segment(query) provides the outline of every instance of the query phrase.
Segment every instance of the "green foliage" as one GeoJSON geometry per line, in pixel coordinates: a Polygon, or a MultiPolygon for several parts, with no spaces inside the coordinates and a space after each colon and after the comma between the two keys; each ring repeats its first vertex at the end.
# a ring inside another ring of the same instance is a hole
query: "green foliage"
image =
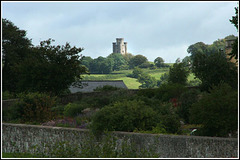
{"type": "Polygon", "coordinates": [[[2,111],[2,120],[6,122],[19,122],[20,118],[22,117],[21,114],[21,108],[18,107],[20,106],[14,105],[10,106],[6,108],[3,108],[2,111]]]}
{"type": "Polygon", "coordinates": [[[23,122],[40,123],[42,123],[48,121],[54,118],[54,114],[51,109],[52,107],[56,105],[56,97],[50,97],[49,95],[42,93],[34,92],[36,93],[32,93],[24,94],[25,93],[18,94],[19,100],[14,104],[14,108],[17,108],[17,113],[15,113],[16,118],[21,118],[19,119],[23,122]]]}
{"type": "Polygon", "coordinates": [[[139,96],[143,96],[149,98],[153,98],[156,94],[157,89],[156,91],[156,89],[152,89],[146,88],[148,89],[142,89],[137,92],[138,97],[139,96]]]}
{"type": "Polygon", "coordinates": [[[177,111],[177,113],[181,119],[182,118],[185,122],[185,123],[189,123],[189,117],[190,115],[189,111],[192,106],[192,104],[197,102],[198,101],[198,97],[200,93],[200,91],[196,89],[190,89],[186,91],[187,92],[182,93],[179,99],[180,103],[180,106],[178,106],[177,111]]]}
{"type": "Polygon", "coordinates": [[[40,157],[39,156],[28,153],[17,153],[19,152],[11,153],[4,153],[3,151],[2,156],[2,158],[42,158],[40,157]]]}
{"type": "Polygon", "coordinates": [[[165,128],[166,128],[162,123],[158,123],[156,127],[152,127],[152,130],[147,130],[147,131],[135,129],[133,132],[142,133],[158,134],[168,134],[165,128]]]}
{"type": "Polygon", "coordinates": [[[155,150],[156,146],[151,146],[155,149],[145,147],[138,149],[135,142],[130,142],[124,138],[120,139],[117,137],[106,132],[102,136],[97,139],[92,133],[88,134],[79,144],[75,143],[70,143],[66,141],[59,141],[52,144],[50,143],[42,144],[31,147],[32,150],[34,150],[34,154],[24,153],[3,153],[3,158],[156,158],[160,156],[155,150]],[[44,150],[42,151],[43,146],[44,150]]]}
{"type": "Polygon", "coordinates": [[[186,85],[187,84],[187,80],[189,73],[188,69],[185,67],[184,63],[173,63],[175,64],[171,67],[170,68],[169,73],[168,82],[182,84],[182,85],[186,85]]]}
{"type": "Polygon", "coordinates": [[[202,97],[197,103],[193,104],[191,109],[190,110],[190,122],[196,124],[202,124],[203,126],[199,134],[201,135],[210,136],[228,136],[228,133],[233,133],[237,131],[238,125],[238,95],[237,91],[232,89],[228,84],[224,83],[221,83],[217,86],[213,86],[213,89],[210,90],[210,93],[205,93],[202,97]]]}
{"type": "Polygon", "coordinates": [[[157,81],[157,85],[159,88],[160,85],[168,83],[169,75],[169,71],[168,73],[164,73],[163,76],[162,74],[159,81],[157,81]]]}
{"type": "Polygon", "coordinates": [[[138,55],[134,56],[134,57],[130,59],[129,63],[129,67],[132,68],[139,66],[144,63],[147,62],[147,58],[145,56],[141,55],[138,55]]]}
{"type": "Polygon", "coordinates": [[[149,107],[144,104],[144,102],[136,100],[122,100],[124,101],[114,103],[114,104],[106,106],[96,113],[94,117],[93,118],[92,125],[90,126],[94,133],[99,133],[105,130],[112,131],[116,130],[117,131],[132,131],[136,128],[144,130],[152,129],[151,128],[154,124],[154,118],[155,112],[149,107]]]}
{"type": "Polygon", "coordinates": [[[13,99],[16,97],[8,91],[3,91],[2,94],[2,100],[13,99]]]}
{"type": "Polygon", "coordinates": [[[238,74],[236,65],[233,63],[228,61],[224,53],[217,52],[209,55],[203,54],[197,54],[194,56],[192,70],[196,77],[200,79],[202,82],[201,86],[203,90],[208,90],[210,89],[212,85],[217,85],[222,81],[226,83],[227,83],[234,88],[237,88],[237,76],[238,74]]]}
{"type": "Polygon", "coordinates": [[[80,104],[74,103],[68,103],[64,108],[64,113],[63,111],[64,116],[69,117],[74,117],[78,115],[82,112],[83,109],[85,109],[85,106],[80,104]]]}
{"type": "Polygon", "coordinates": [[[100,73],[105,74],[103,73],[108,73],[112,72],[114,63],[113,59],[107,58],[106,58],[99,56],[99,57],[95,59],[93,61],[92,60],[90,64],[90,68],[89,68],[91,73],[100,73]]]}
{"type": "Polygon", "coordinates": [[[30,92],[48,92],[54,95],[58,95],[65,91],[73,82],[80,82],[82,73],[86,73],[86,68],[81,65],[81,56],[83,56],[78,54],[84,49],[80,48],[72,47],[67,42],[65,46],[56,45],[58,46],[51,45],[52,39],[40,42],[40,46],[33,47],[30,40],[26,38],[26,31],[20,30],[11,22],[7,20],[3,19],[3,52],[4,56],[3,77],[3,87],[4,91],[7,90],[18,93],[27,91],[30,92]]]}
{"type": "Polygon", "coordinates": [[[159,57],[157,57],[154,61],[155,65],[159,68],[167,66],[164,64],[164,62],[163,58],[159,57]]]}
{"type": "Polygon", "coordinates": [[[139,64],[139,68],[150,68],[151,66],[151,65],[148,61],[146,62],[145,62],[140,65],[139,64]]]}
{"type": "Polygon", "coordinates": [[[235,7],[235,15],[234,17],[233,15],[231,20],[229,20],[233,25],[234,23],[234,25],[238,31],[238,7],[235,7]]]}
{"type": "MultiPolygon", "coordinates": [[[[235,58],[237,61],[238,59],[238,38],[236,38],[232,48],[231,54],[230,52],[229,56],[230,54],[230,59],[235,58]]],[[[238,32],[238,7],[235,7],[235,15],[234,17],[233,15],[231,20],[229,20],[233,25],[234,23],[234,25],[236,28],[238,32]]]]}
{"type": "Polygon", "coordinates": [[[103,85],[105,86],[98,87],[95,89],[93,90],[96,91],[115,91],[120,89],[122,88],[112,86],[110,85],[103,85]]]}
{"type": "Polygon", "coordinates": [[[90,65],[93,60],[91,57],[87,56],[83,56],[82,59],[82,65],[83,65],[88,68],[89,71],[90,65]]]}
{"type": "Polygon", "coordinates": [[[17,83],[19,79],[20,75],[18,71],[17,64],[22,63],[25,58],[26,55],[29,54],[29,49],[31,46],[31,40],[26,37],[26,32],[25,30],[21,30],[10,21],[6,19],[2,18],[2,59],[3,60],[2,77],[3,77],[2,82],[3,91],[7,90],[11,92],[15,92],[17,88],[17,83]]]}
{"type": "Polygon", "coordinates": [[[179,98],[181,94],[187,90],[187,88],[180,84],[174,83],[166,83],[168,84],[163,84],[157,89],[156,98],[160,99],[161,101],[168,102],[170,99],[175,98],[179,98]]]}
{"type": "Polygon", "coordinates": [[[143,74],[143,70],[137,67],[136,66],[133,70],[131,75],[127,75],[130,77],[134,78],[138,78],[139,76],[139,75],[143,74]]]}
{"type": "Polygon", "coordinates": [[[139,75],[138,78],[138,82],[142,84],[142,85],[138,87],[140,88],[154,88],[157,84],[157,82],[155,78],[150,76],[151,75],[145,74],[147,73],[143,73],[139,75]]]}
{"type": "Polygon", "coordinates": [[[122,69],[126,64],[126,61],[121,53],[113,53],[111,54],[106,58],[114,60],[113,61],[113,70],[112,68],[113,71],[122,69]]]}

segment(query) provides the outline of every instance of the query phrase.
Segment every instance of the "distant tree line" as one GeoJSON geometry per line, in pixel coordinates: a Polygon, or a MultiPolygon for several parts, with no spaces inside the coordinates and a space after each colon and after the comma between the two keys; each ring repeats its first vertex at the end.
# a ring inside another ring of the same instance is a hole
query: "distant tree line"
{"type": "Polygon", "coordinates": [[[120,53],[112,53],[106,57],[99,56],[99,57],[94,59],[89,56],[84,56],[82,60],[82,64],[88,69],[90,73],[96,73],[105,74],[113,72],[111,71],[116,71],[123,70],[132,69],[136,67],[143,68],[147,68],[154,69],[158,68],[169,67],[169,65],[165,64],[163,59],[161,57],[157,57],[154,61],[154,63],[149,62],[147,58],[146,57],[142,55],[138,55],[134,56],[134,55],[130,53],[125,53],[127,54],[123,55],[120,53]]]}

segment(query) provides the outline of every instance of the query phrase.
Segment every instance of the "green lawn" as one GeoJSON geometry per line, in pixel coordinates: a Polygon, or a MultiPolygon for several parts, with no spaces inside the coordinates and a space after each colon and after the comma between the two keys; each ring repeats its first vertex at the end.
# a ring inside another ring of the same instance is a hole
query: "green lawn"
{"type": "Polygon", "coordinates": [[[138,89],[141,84],[136,80],[138,79],[127,77],[121,77],[123,78],[113,79],[116,80],[123,80],[125,84],[128,88],[129,89],[138,89]]]}
{"type": "MultiPolygon", "coordinates": [[[[123,80],[126,85],[128,88],[129,89],[138,89],[141,84],[136,80],[138,79],[127,77],[128,74],[131,74],[133,70],[122,70],[120,71],[115,71],[110,74],[96,74],[84,75],[83,81],[84,80],[123,80]]],[[[141,69],[145,72],[151,76],[156,78],[156,80],[160,80],[160,77],[165,73],[169,71],[169,68],[164,68],[160,69],[156,69],[154,70],[146,69],[141,69]]],[[[193,73],[191,73],[188,78],[188,81],[195,80],[194,77],[195,77],[193,73]]]]}

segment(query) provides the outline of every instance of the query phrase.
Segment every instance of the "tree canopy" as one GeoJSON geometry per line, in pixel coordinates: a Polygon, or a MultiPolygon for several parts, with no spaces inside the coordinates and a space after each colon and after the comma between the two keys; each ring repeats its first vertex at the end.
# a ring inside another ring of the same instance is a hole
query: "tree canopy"
{"type": "Polygon", "coordinates": [[[81,86],[80,79],[81,81],[81,74],[86,73],[86,68],[82,66],[81,61],[82,55],[78,55],[84,48],[71,47],[69,43],[64,46],[56,45],[58,46],[50,45],[54,40],[50,39],[40,42],[40,45],[36,47],[32,45],[30,40],[26,36],[26,31],[20,30],[11,22],[7,20],[3,19],[3,52],[4,56],[3,77],[3,90],[7,90],[14,93],[23,92],[49,92],[55,95],[61,94],[65,90],[73,83],[78,86],[81,86]]]}

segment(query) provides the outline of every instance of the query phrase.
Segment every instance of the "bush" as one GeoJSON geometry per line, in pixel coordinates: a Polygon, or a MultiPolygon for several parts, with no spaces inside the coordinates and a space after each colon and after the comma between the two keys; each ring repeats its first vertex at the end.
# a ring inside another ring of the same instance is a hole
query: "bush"
{"type": "Polygon", "coordinates": [[[203,126],[201,129],[200,133],[201,135],[210,136],[217,136],[222,137],[228,136],[229,132],[234,134],[237,130],[238,126],[238,94],[237,90],[233,90],[228,84],[224,83],[221,83],[217,86],[213,86],[213,89],[210,90],[210,93],[205,93],[199,101],[199,102],[195,103],[190,110],[190,122],[196,124],[202,124],[203,126]]]}
{"type": "Polygon", "coordinates": [[[154,117],[156,113],[155,113],[153,109],[145,105],[143,101],[137,100],[124,100],[121,102],[117,102],[111,105],[106,106],[96,113],[93,119],[92,123],[91,128],[94,133],[100,133],[105,130],[112,131],[116,130],[117,131],[132,131],[135,129],[148,130],[152,129],[152,126],[154,126],[154,117]]]}
{"type": "Polygon", "coordinates": [[[79,115],[81,113],[84,108],[85,110],[85,106],[81,104],[73,103],[68,103],[64,108],[64,113],[63,111],[64,116],[69,117],[75,117],[79,115]]]}
{"type": "Polygon", "coordinates": [[[169,102],[170,99],[175,98],[179,98],[181,94],[187,90],[187,88],[180,84],[174,83],[166,83],[168,84],[164,84],[160,85],[161,86],[157,89],[156,98],[157,98],[165,102],[169,102]]]}
{"type": "Polygon", "coordinates": [[[2,91],[2,98],[3,100],[12,99],[16,97],[8,91],[4,91],[3,93],[2,91]]]}
{"type": "Polygon", "coordinates": [[[2,120],[6,122],[17,121],[21,118],[21,113],[20,115],[21,111],[21,108],[16,105],[13,105],[6,108],[3,108],[2,113],[2,120]]]}
{"type": "Polygon", "coordinates": [[[19,100],[19,101],[15,103],[13,107],[18,109],[17,110],[16,117],[14,118],[20,118],[22,122],[40,123],[53,119],[55,115],[54,114],[50,109],[56,105],[56,97],[50,97],[49,95],[42,93],[34,92],[36,93],[32,93],[24,94],[25,93],[18,94],[19,100]]]}
{"type": "Polygon", "coordinates": [[[150,98],[154,97],[156,94],[156,89],[142,89],[138,91],[137,94],[138,96],[142,96],[150,98]]]}
{"type": "Polygon", "coordinates": [[[177,114],[186,122],[184,123],[189,123],[189,113],[190,115],[189,111],[193,103],[196,103],[198,100],[198,96],[200,93],[200,91],[196,89],[191,89],[183,93],[182,94],[179,99],[180,103],[180,104],[177,108],[177,114]]]}
{"type": "Polygon", "coordinates": [[[121,89],[121,88],[116,87],[109,85],[104,85],[106,86],[98,87],[95,89],[93,90],[96,91],[115,91],[121,89]]]}

